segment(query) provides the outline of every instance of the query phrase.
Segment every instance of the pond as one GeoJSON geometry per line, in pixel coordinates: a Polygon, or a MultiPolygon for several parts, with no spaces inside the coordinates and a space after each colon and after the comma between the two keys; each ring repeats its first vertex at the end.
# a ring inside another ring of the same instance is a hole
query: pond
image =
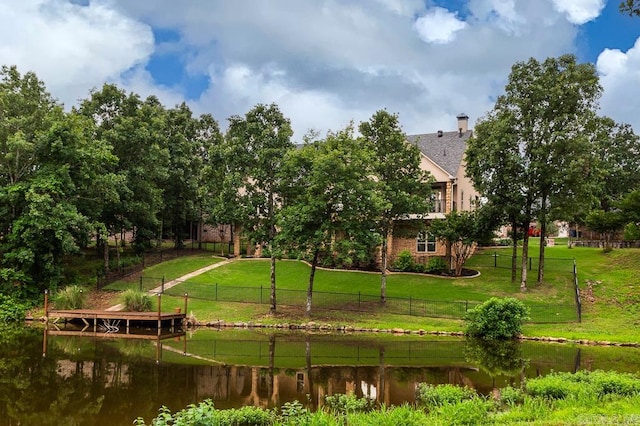
{"type": "Polygon", "coordinates": [[[148,421],[157,415],[158,408],[164,405],[174,411],[209,398],[218,409],[250,405],[275,408],[286,402],[297,400],[313,408],[321,406],[325,395],[352,392],[360,396],[367,396],[387,405],[413,402],[417,383],[449,383],[469,386],[485,394],[508,384],[517,385],[527,378],[554,371],[570,371],[604,369],[637,373],[640,363],[640,350],[635,348],[581,346],[532,342],[512,342],[488,346],[462,339],[430,336],[371,334],[313,334],[240,330],[199,329],[168,337],[144,336],[126,339],[100,332],[98,337],[79,336],[68,330],[48,330],[27,327],[3,330],[0,336],[0,425],[127,425],[140,415],[148,421]]]}

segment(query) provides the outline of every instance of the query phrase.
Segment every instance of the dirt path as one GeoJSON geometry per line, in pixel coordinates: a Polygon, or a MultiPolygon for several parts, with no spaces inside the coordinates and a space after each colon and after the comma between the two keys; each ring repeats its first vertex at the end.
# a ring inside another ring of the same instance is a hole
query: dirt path
{"type": "MultiPolygon", "coordinates": [[[[206,266],[195,271],[191,272],[173,280],[169,281],[164,284],[164,290],[169,289],[189,279],[202,274],[208,271],[230,263],[234,259],[228,259],[221,262],[206,266]]],[[[108,311],[120,311],[124,308],[123,304],[118,304],[105,309],[108,311]]],[[[147,293],[152,294],[157,294],[163,291],[163,286],[159,286],[155,288],[148,291],[147,293]]]]}

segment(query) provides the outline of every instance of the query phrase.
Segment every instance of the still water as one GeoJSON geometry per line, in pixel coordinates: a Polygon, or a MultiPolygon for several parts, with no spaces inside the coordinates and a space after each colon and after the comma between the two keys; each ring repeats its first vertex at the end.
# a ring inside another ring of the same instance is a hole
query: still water
{"type": "Polygon", "coordinates": [[[631,348],[579,346],[528,342],[485,345],[461,339],[411,335],[274,333],[265,331],[201,329],[167,337],[143,336],[133,339],[110,336],[105,333],[99,337],[81,336],[65,331],[19,328],[0,332],[0,425],[129,425],[138,415],[150,421],[163,405],[175,410],[210,398],[218,409],[251,405],[274,408],[286,402],[297,400],[313,408],[321,406],[325,395],[350,392],[375,399],[388,405],[414,401],[416,384],[421,382],[466,385],[486,394],[496,387],[518,384],[527,378],[550,372],[603,369],[636,372],[640,369],[640,350],[631,348]]]}

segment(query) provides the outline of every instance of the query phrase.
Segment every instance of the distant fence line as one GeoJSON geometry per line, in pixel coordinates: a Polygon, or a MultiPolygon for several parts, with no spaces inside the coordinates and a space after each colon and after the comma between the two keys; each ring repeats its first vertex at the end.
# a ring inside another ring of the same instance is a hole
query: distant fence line
{"type": "MultiPolygon", "coordinates": [[[[575,320],[581,323],[582,315],[582,305],[580,295],[577,264],[575,258],[561,258],[545,257],[545,271],[551,270],[555,273],[566,273],[572,275],[572,290],[575,307],[575,320]]],[[[473,256],[476,265],[488,266],[492,263],[495,268],[511,269],[512,255],[502,255],[496,252],[492,253],[477,253],[473,256]]],[[[538,269],[539,259],[536,257],[528,257],[528,270],[538,269]]],[[[516,261],[519,272],[521,265],[522,257],[517,257],[516,261]]]]}
{"type": "Polygon", "coordinates": [[[143,273],[144,268],[158,264],[168,260],[174,259],[186,256],[191,256],[195,253],[204,252],[216,254],[227,255],[233,250],[233,244],[225,242],[224,243],[214,242],[196,242],[187,244],[181,248],[164,248],[153,251],[146,252],[133,258],[136,260],[132,263],[130,258],[124,258],[120,266],[116,264],[115,255],[110,260],[110,266],[111,270],[106,274],[102,268],[96,272],[96,289],[100,290],[112,282],[119,280],[134,277],[143,273]]]}
{"type": "MultiPolygon", "coordinates": [[[[380,295],[363,294],[362,292],[352,293],[313,291],[313,311],[334,310],[361,312],[381,312],[393,314],[426,317],[456,319],[463,319],[467,311],[482,303],[477,301],[451,301],[433,300],[409,297],[387,297],[384,305],[380,301],[380,295]]],[[[214,283],[189,283],[188,295],[190,299],[208,300],[218,302],[226,302],[264,304],[270,304],[270,286],[233,286],[214,283]]],[[[529,304],[525,303],[530,309],[531,323],[563,323],[577,321],[573,305],[543,304],[529,304]]],[[[306,290],[277,289],[276,296],[277,306],[304,307],[306,303],[306,290]]],[[[164,288],[165,278],[149,277],[140,277],[139,284],[141,290],[149,290],[159,288],[160,293],[174,297],[184,297],[185,289],[181,287],[164,288]]]]}

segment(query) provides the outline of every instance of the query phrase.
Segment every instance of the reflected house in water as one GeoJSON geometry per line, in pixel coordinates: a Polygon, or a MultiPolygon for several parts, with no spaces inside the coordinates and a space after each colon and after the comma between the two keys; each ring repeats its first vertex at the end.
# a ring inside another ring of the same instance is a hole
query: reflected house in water
{"type": "Polygon", "coordinates": [[[247,406],[274,407],[296,400],[312,409],[323,405],[325,396],[350,393],[369,397],[388,406],[414,402],[417,383],[449,383],[469,386],[486,395],[496,387],[519,384],[523,380],[553,371],[576,371],[580,369],[614,369],[618,371],[635,372],[640,364],[640,351],[636,348],[610,348],[525,342],[486,348],[463,340],[442,337],[375,335],[278,333],[274,334],[248,330],[201,330],[167,338],[136,336],[123,337],[104,333],[71,334],[71,330],[38,330],[25,328],[0,344],[0,359],[4,359],[0,389],[0,425],[35,424],[49,425],[66,424],[101,426],[132,423],[139,416],[149,420],[158,415],[158,409],[163,406],[175,411],[210,398],[218,409],[247,406]]]}
{"type": "Polygon", "coordinates": [[[59,359],[57,362],[57,372],[60,377],[64,379],[68,379],[81,377],[90,381],[94,382],[98,379],[102,381],[105,387],[117,387],[121,385],[126,385],[130,382],[129,365],[127,364],[113,362],[99,363],[92,361],[76,361],[65,359],[59,359]]]}
{"type": "Polygon", "coordinates": [[[369,366],[350,367],[344,366],[313,366],[310,373],[305,370],[279,370],[271,376],[268,368],[244,366],[198,366],[193,371],[198,400],[210,398],[217,407],[223,408],[250,405],[265,408],[278,407],[284,403],[295,401],[308,402],[314,407],[321,407],[324,403],[324,397],[339,394],[353,394],[359,397],[366,397],[389,406],[414,401],[417,384],[422,382],[437,383],[446,383],[474,387],[474,381],[466,374],[478,371],[471,367],[439,367],[430,368],[408,367],[404,368],[369,366]]]}

